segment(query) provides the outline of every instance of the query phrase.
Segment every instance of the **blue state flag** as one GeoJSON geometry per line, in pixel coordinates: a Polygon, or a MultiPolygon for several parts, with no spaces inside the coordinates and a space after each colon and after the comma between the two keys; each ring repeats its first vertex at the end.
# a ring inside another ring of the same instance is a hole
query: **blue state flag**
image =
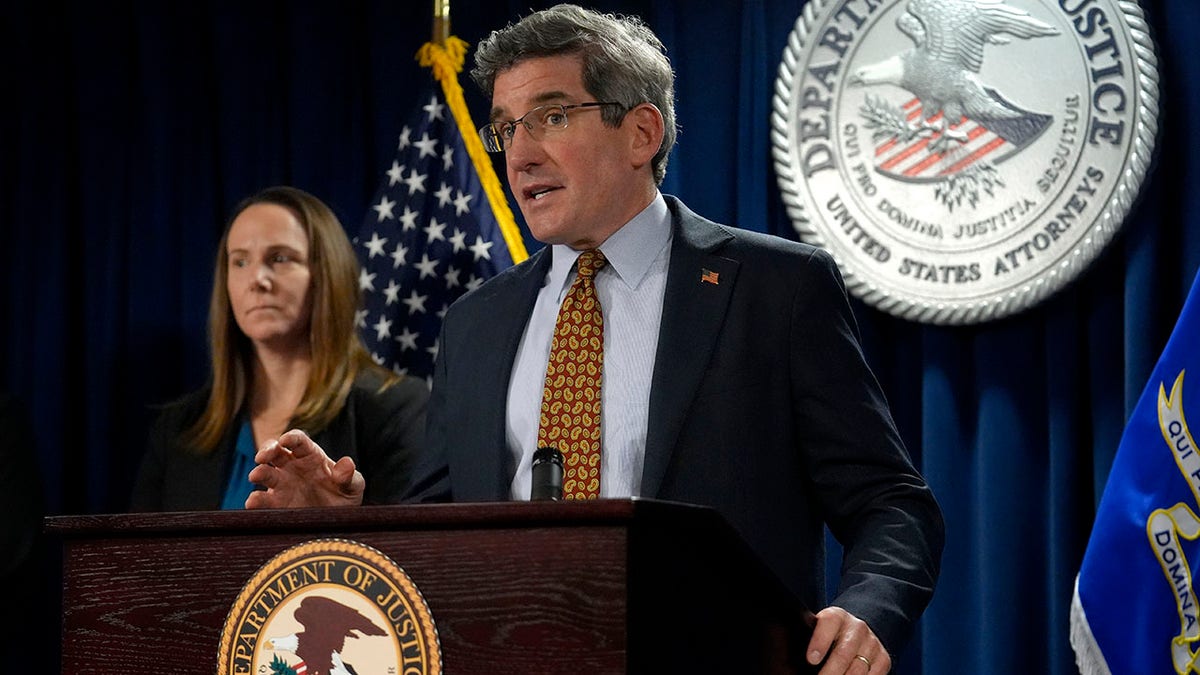
{"type": "Polygon", "coordinates": [[[365,303],[355,319],[365,344],[376,361],[396,371],[427,379],[432,375],[442,317],[452,301],[527,255],[501,187],[468,114],[457,79],[466,45],[453,36],[445,45],[429,43],[418,54],[424,65],[432,66],[441,87],[432,86],[398,136],[396,154],[369,207],[355,244],[361,265],[359,284],[365,303]]]}
{"type": "Polygon", "coordinates": [[[1177,324],[1126,427],[1107,482],[1076,583],[1071,614],[1071,641],[1082,674],[1200,673],[1200,611],[1195,586],[1200,547],[1200,450],[1196,447],[1188,418],[1200,419],[1200,276],[1196,277],[1177,324]]]}

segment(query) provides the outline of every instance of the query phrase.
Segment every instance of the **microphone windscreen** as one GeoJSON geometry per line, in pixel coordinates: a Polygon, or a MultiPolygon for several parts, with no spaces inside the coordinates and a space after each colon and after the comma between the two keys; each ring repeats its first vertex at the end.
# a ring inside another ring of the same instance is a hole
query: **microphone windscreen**
{"type": "Polygon", "coordinates": [[[541,447],[535,451],[532,463],[532,476],[531,501],[550,500],[556,501],[562,499],[563,459],[560,451],[552,447],[541,447]]]}

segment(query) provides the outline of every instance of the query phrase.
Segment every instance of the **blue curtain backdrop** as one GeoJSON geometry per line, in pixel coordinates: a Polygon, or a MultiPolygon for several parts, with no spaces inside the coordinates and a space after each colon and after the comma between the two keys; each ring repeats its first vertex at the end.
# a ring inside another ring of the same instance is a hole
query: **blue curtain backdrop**
{"type": "MultiPolygon", "coordinates": [[[[431,1],[76,2],[19,0],[0,9],[0,280],[0,387],[18,396],[31,412],[45,500],[48,514],[123,511],[153,405],[199,385],[205,374],[204,323],[214,248],[228,210],[240,198],[270,184],[291,183],[325,198],[351,230],[360,222],[406,116],[430,79],[412,57],[430,34],[431,1]]],[[[941,583],[915,642],[900,658],[897,673],[1074,673],[1066,629],[1072,583],[1123,425],[1154,364],[1200,263],[1199,184],[1200,105],[1200,9],[1194,0],[1143,0],[1159,48],[1162,106],[1157,160],[1140,200],[1119,236],[1078,281],[1031,312],[974,327],[931,327],[905,322],[856,303],[867,350],[907,442],[947,512],[948,540],[941,583]]],[[[596,8],[642,15],[665,40],[677,68],[680,136],[665,187],[703,215],[742,227],[793,237],[776,188],[768,144],[768,112],[776,68],[802,1],[595,0],[596,8]]],[[[494,28],[548,2],[454,3],[453,32],[473,45],[494,28]]],[[[476,121],[483,119],[487,101],[463,78],[476,121]]]]}

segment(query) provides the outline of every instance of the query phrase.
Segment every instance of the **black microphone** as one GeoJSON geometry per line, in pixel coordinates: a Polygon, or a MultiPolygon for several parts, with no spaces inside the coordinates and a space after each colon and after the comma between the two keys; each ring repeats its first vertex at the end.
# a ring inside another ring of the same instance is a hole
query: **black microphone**
{"type": "Polygon", "coordinates": [[[561,452],[553,447],[541,447],[535,451],[532,462],[532,477],[531,500],[535,501],[542,500],[560,501],[563,497],[563,458],[561,452]]]}

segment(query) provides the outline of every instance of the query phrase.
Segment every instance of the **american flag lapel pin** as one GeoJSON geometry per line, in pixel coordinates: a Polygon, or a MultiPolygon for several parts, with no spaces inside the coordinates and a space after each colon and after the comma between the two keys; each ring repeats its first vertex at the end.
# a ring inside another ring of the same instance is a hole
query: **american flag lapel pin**
{"type": "Polygon", "coordinates": [[[701,282],[710,283],[714,285],[719,285],[719,274],[716,272],[702,267],[702,273],[700,279],[701,282]]]}

